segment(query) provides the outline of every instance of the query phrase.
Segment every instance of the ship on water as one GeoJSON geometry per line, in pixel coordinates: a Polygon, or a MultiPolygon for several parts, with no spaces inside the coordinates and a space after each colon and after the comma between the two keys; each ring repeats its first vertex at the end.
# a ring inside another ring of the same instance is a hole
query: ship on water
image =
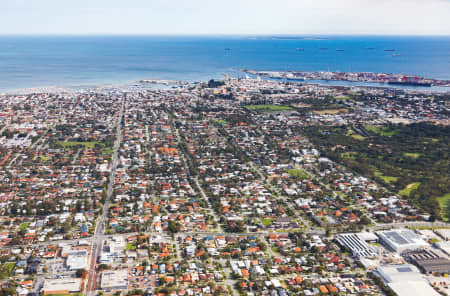
{"type": "Polygon", "coordinates": [[[393,85],[397,85],[414,86],[431,87],[432,85],[432,83],[419,81],[388,81],[388,84],[393,85]]]}
{"type": "Polygon", "coordinates": [[[389,49],[384,49],[384,51],[391,51],[392,52],[396,50],[393,48],[389,49]]]}
{"type": "Polygon", "coordinates": [[[391,85],[399,85],[414,86],[431,87],[432,85],[432,83],[426,80],[424,80],[420,78],[417,76],[407,76],[405,75],[403,76],[397,80],[389,80],[387,83],[391,85]]]}

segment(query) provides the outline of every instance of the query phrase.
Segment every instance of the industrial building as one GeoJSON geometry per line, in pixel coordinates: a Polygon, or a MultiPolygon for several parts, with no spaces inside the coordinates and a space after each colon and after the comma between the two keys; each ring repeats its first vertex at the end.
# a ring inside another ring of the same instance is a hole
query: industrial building
{"type": "Polygon", "coordinates": [[[352,233],[348,233],[346,234],[339,234],[336,238],[339,243],[343,246],[347,248],[351,251],[353,256],[357,258],[364,257],[373,257],[377,256],[377,254],[372,246],[369,245],[356,234],[352,233]]]}
{"type": "Polygon", "coordinates": [[[385,284],[391,288],[398,296],[424,295],[431,296],[440,296],[440,294],[434,290],[422,276],[418,269],[414,265],[408,264],[403,264],[399,265],[384,265],[380,266],[376,269],[376,273],[381,277],[385,284]]]}
{"type": "Polygon", "coordinates": [[[66,264],[69,270],[87,269],[88,257],[88,252],[84,250],[80,251],[69,253],[66,261],[66,264]]]}
{"type": "Polygon", "coordinates": [[[407,251],[417,250],[417,249],[429,247],[430,245],[422,239],[415,233],[411,230],[407,229],[397,229],[395,230],[380,231],[376,233],[380,237],[380,242],[386,246],[393,251],[400,253],[407,251]]]}
{"type": "Polygon", "coordinates": [[[421,270],[425,273],[431,273],[435,272],[442,273],[450,273],[450,260],[449,260],[440,254],[436,251],[432,250],[419,250],[415,251],[409,252],[405,255],[408,260],[414,264],[421,270]]]}
{"type": "Polygon", "coordinates": [[[60,279],[46,279],[43,287],[42,291],[43,295],[58,294],[79,293],[81,291],[81,287],[82,279],[80,278],[62,278],[60,279]]]}
{"type": "Polygon", "coordinates": [[[122,270],[106,271],[102,272],[101,277],[101,281],[100,285],[102,290],[110,291],[113,290],[123,290],[127,289],[128,283],[128,270],[126,269],[120,269],[122,270]]]}

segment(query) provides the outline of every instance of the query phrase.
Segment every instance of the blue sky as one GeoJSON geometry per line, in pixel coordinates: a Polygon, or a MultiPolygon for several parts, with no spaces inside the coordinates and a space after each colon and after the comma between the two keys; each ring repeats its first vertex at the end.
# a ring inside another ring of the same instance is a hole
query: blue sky
{"type": "Polygon", "coordinates": [[[391,35],[450,35],[450,0],[222,0],[218,1],[214,0],[0,0],[0,34],[151,34],[178,35],[187,34],[191,35],[206,34],[368,34],[391,35]]]}

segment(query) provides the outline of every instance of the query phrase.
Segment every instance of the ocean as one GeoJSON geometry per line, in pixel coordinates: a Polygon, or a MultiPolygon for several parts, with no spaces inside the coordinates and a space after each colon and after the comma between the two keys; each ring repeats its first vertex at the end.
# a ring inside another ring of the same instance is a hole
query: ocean
{"type": "Polygon", "coordinates": [[[229,36],[211,37],[110,36],[0,36],[0,92],[35,87],[98,84],[118,84],[127,83],[140,79],[164,79],[183,80],[192,82],[223,78],[223,72],[235,77],[245,75],[234,69],[239,68],[267,70],[342,71],[398,73],[423,76],[429,78],[450,79],[450,36],[443,37],[323,36],[319,38],[295,36],[271,36],[263,37],[229,36]],[[395,49],[394,53],[384,49],[395,49]],[[392,57],[393,53],[400,55],[392,57]]]}

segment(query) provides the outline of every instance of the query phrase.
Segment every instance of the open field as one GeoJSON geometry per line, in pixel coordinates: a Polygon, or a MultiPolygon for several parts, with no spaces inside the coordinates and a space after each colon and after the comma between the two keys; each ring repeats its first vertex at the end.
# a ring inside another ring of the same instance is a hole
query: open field
{"type": "Polygon", "coordinates": [[[309,179],[312,177],[309,174],[302,169],[300,168],[295,168],[297,169],[293,169],[287,170],[287,173],[294,177],[298,179],[309,179]]]}
{"type": "Polygon", "coordinates": [[[436,198],[439,203],[441,210],[441,214],[443,218],[444,221],[449,221],[450,217],[450,209],[448,209],[450,200],[450,193],[448,193],[444,195],[436,198]]]}
{"type": "Polygon", "coordinates": [[[351,159],[355,160],[354,159],[356,158],[357,154],[356,152],[344,152],[340,154],[342,156],[340,157],[351,159]]]}
{"type": "Polygon", "coordinates": [[[348,110],[344,108],[339,108],[341,109],[333,109],[317,110],[311,111],[314,113],[321,115],[334,115],[338,114],[347,113],[348,111],[348,110]]]}
{"type": "Polygon", "coordinates": [[[354,132],[356,131],[352,130],[354,129],[348,128],[346,135],[346,136],[350,136],[355,139],[358,140],[362,141],[366,138],[365,137],[357,133],[354,132]]]}
{"type": "Polygon", "coordinates": [[[268,226],[273,224],[273,219],[269,218],[263,218],[262,217],[261,222],[264,226],[268,226]]]}
{"type": "Polygon", "coordinates": [[[385,127],[370,125],[368,125],[364,127],[368,132],[370,132],[381,135],[382,136],[392,136],[397,134],[399,132],[395,130],[391,130],[387,127],[385,127]]]}
{"type": "Polygon", "coordinates": [[[83,294],[81,293],[59,293],[55,294],[50,294],[53,296],[80,296],[83,294]]]}
{"type": "Polygon", "coordinates": [[[292,107],[284,105],[273,105],[270,104],[266,105],[249,105],[243,106],[247,109],[250,110],[254,110],[260,112],[271,112],[286,111],[290,111],[294,110],[292,107]]]}
{"type": "Polygon", "coordinates": [[[357,134],[353,134],[351,135],[354,139],[358,140],[362,140],[361,141],[365,139],[365,137],[361,135],[357,134]]]}
{"type": "Polygon", "coordinates": [[[377,171],[376,173],[375,171],[375,176],[376,176],[382,179],[384,182],[389,184],[390,183],[395,182],[399,179],[396,177],[390,176],[386,176],[382,174],[383,173],[377,171]]]}
{"type": "Polygon", "coordinates": [[[28,222],[24,222],[26,223],[22,223],[19,227],[19,230],[23,230],[27,229],[30,223],[28,222]]]}
{"type": "Polygon", "coordinates": [[[310,104],[292,104],[293,107],[298,108],[309,108],[313,106],[310,104]]]}
{"type": "Polygon", "coordinates": [[[0,279],[4,279],[8,278],[11,274],[15,266],[15,263],[9,262],[5,263],[0,266],[0,279]]]}
{"type": "Polygon", "coordinates": [[[404,153],[404,156],[409,157],[416,159],[420,157],[422,155],[419,153],[404,153]]]}
{"type": "Polygon", "coordinates": [[[214,123],[221,125],[229,123],[228,122],[224,120],[217,120],[213,122],[216,122],[214,123]]]}
{"type": "Polygon", "coordinates": [[[57,143],[65,148],[68,147],[76,146],[80,145],[85,147],[83,148],[94,148],[96,144],[104,146],[102,145],[105,145],[97,141],[87,142],[81,142],[69,141],[67,142],[59,142],[57,143]]]}
{"type": "Polygon", "coordinates": [[[129,243],[127,243],[126,248],[128,250],[136,250],[136,248],[137,248],[135,244],[129,243]]]}
{"type": "Polygon", "coordinates": [[[113,154],[113,148],[111,147],[107,147],[109,148],[102,148],[101,151],[102,155],[111,154],[113,154]]]}
{"type": "Polygon", "coordinates": [[[336,100],[351,100],[351,98],[347,96],[334,96],[333,99],[336,100]]]}
{"type": "Polygon", "coordinates": [[[417,189],[420,186],[421,182],[417,182],[409,184],[405,187],[405,188],[399,191],[398,194],[404,196],[410,196],[410,195],[412,191],[417,189]]]}

